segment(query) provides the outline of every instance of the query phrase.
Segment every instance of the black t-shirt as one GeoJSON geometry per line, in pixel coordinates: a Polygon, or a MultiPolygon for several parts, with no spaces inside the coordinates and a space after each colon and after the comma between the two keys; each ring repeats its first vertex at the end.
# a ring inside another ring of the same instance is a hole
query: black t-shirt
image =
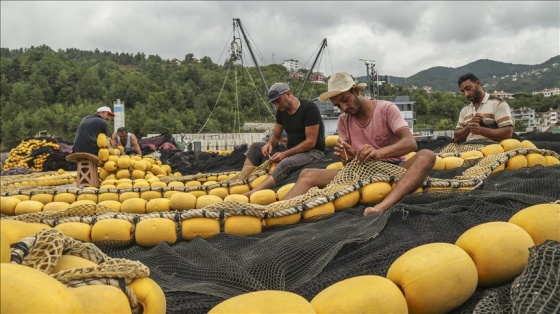
{"type": "Polygon", "coordinates": [[[305,127],[310,126],[319,125],[319,130],[318,135],[314,149],[317,149],[321,151],[325,151],[325,144],[324,127],[319,108],[313,102],[305,100],[300,100],[300,105],[296,112],[292,115],[291,115],[284,111],[277,110],[276,115],[276,123],[282,125],[288,136],[287,145],[288,149],[296,146],[306,139],[305,131],[305,127]]]}
{"type": "Polygon", "coordinates": [[[73,148],[73,152],[84,152],[93,154],[98,155],[99,148],[97,145],[97,137],[99,133],[103,133],[107,135],[109,132],[108,124],[102,117],[97,114],[92,114],[94,115],[87,116],[83,118],[78,127],[75,138],[73,148]]]}

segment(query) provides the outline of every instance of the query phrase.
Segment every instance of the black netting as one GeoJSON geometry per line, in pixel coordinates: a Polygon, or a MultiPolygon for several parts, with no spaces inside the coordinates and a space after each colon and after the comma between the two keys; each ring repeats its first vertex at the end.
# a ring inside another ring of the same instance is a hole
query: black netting
{"type": "MultiPolygon", "coordinates": [[[[139,260],[150,268],[151,276],[162,288],[167,296],[168,313],[205,313],[218,303],[239,294],[257,290],[276,289],[295,292],[309,300],[325,288],[344,279],[360,275],[374,275],[385,276],[390,265],[405,252],[420,245],[436,242],[454,243],[461,234],[473,226],[492,221],[506,221],[519,210],[536,204],[552,202],[560,199],[560,166],[544,168],[540,167],[509,172],[503,171],[492,175],[477,189],[470,191],[439,191],[410,194],[383,215],[362,217],[364,205],[345,210],[317,222],[267,228],[260,234],[253,236],[239,236],[222,233],[210,239],[197,238],[189,242],[180,242],[174,245],[162,243],[152,249],[137,246],[119,247],[101,247],[108,256],[139,260]]],[[[472,313],[486,301],[483,313],[509,313],[511,308],[519,308],[518,313],[530,313],[534,307],[528,297],[545,291],[556,299],[544,304],[537,304],[545,314],[552,308],[558,310],[558,265],[560,256],[557,252],[560,244],[555,243],[555,256],[536,257],[536,261],[528,264],[537,268],[526,272],[532,274],[524,280],[518,278],[515,283],[489,289],[477,289],[470,299],[453,312],[458,313],[472,313]],[[511,298],[515,286],[524,283],[522,290],[524,298],[511,298]],[[538,286],[529,284],[535,278],[539,280],[538,286]]]]}

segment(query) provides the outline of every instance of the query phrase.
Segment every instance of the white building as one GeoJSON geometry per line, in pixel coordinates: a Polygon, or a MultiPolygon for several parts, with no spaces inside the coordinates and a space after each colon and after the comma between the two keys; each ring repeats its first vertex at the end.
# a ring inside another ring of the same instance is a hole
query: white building
{"type": "Polygon", "coordinates": [[[559,120],[558,121],[559,112],[560,110],[554,110],[550,109],[550,110],[544,113],[543,114],[543,124],[545,127],[549,127],[557,125],[559,120]]]}
{"type": "Polygon", "coordinates": [[[514,98],[514,94],[512,93],[504,92],[503,90],[501,91],[494,91],[491,95],[498,97],[502,99],[512,99],[514,98]]]}
{"type": "Polygon", "coordinates": [[[299,61],[294,59],[283,60],[285,61],[282,64],[282,65],[287,68],[290,73],[295,72],[297,72],[299,69],[299,61]]]}
{"type": "Polygon", "coordinates": [[[544,94],[544,97],[549,97],[555,95],[559,95],[560,93],[560,88],[554,88],[550,89],[545,89],[531,93],[534,95],[535,94],[544,94]]]}
{"type": "Polygon", "coordinates": [[[539,120],[536,116],[535,110],[531,108],[527,108],[523,107],[525,108],[515,109],[512,110],[512,115],[515,122],[519,121],[523,122],[526,126],[526,131],[530,131],[539,124],[539,120]]]}

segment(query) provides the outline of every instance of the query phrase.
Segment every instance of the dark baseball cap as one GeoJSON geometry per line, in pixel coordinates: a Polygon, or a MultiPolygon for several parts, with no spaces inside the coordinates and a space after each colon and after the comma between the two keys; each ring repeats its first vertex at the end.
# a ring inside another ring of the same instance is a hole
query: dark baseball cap
{"type": "Polygon", "coordinates": [[[277,99],[283,94],[289,91],[290,91],[290,87],[287,84],[283,83],[275,83],[269,88],[268,95],[268,99],[271,103],[277,99]]]}

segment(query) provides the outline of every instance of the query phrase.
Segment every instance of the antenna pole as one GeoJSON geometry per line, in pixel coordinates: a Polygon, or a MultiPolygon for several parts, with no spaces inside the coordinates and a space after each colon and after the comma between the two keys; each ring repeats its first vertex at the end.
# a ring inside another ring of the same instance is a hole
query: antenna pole
{"type": "Polygon", "coordinates": [[[306,78],[303,84],[299,94],[298,93],[298,98],[301,96],[310,76],[312,73],[319,58],[319,57],[324,49],[327,45],[327,38],[324,38],[321,44],[321,46],[317,55],[312,65],[311,69],[310,69],[306,78]]]}
{"type": "MultiPolygon", "coordinates": [[[[373,59],[369,59],[362,58],[358,59],[365,62],[366,67],[366,71],[369,88],[370,93],[372,98],[374,98],[375,93],[374,86],[374,82],[377,86],[377,73],[375,70],[375,60],[373,59]]],[[[378,88],[377,90],[377,95],[378,93],[378,88]]]]}
{"type": "Polygon", "coordinates": [[[238,24],[239,28],[241,31],[254,63],[260,76],[263,87],[266,95],[268,94],[268,87],[265,80],[263,75],[260,69],[257,61],[255,57],[251,46],[246,35],[243,27],[241,22],[239,18],[235,18],[237,19],[234,19],[234,22],[238,24]]]}

